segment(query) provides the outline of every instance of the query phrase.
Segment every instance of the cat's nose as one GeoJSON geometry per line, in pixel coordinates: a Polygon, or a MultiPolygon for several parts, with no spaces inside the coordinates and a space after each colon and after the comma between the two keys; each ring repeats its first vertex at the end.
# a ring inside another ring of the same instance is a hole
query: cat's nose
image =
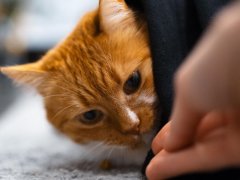
{"type": "Polygon", "coordinates": [[[140,133],[139,124],[127,124],[124,126],[122,126],[122,133],[126,134],[137,135],[140,133]]]}
{"type": "Polygon", "coordinates": [[[115,121],[113,121],[116,126],[117,129],[124,134],[129,134],[136,135],[140,134],[140,127],[139,129],[140,122],[139,118],[136,112],[134,111],[129,107],[123,107],[121,103],[120,105],[116,104],[118,105],[112,106],[112,107],[114,110],[112,114],[113,118],[115,115],[115,121]]]}
{"type": "Polygon", "coordinates": [[[121,120],[119,121],[121,128],[122,132],[126,134],[139,134],[140,128],[139,130],[140,121],[136,113],[129,108],[126,108],[124,112],[122,113],[121,120]]]}

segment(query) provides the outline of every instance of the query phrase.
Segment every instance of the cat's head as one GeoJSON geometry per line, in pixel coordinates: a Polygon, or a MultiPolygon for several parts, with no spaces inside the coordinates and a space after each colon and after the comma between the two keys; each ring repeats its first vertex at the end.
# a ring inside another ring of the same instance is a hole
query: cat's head
{"type": "Polygon", "coordinates": [[[23,65],[1,68],[2,72],[17,82],[30,85],[36,88],[43,97],[47,113],[48,120],[59,130],[79,143],[85,143],[95,141],[103,141],[107,144],[120,145],[133,147],[141,143],[143,134],[150,132],[153,126],[154,120],[155,92],[154,92],[151,60],[146,30],[144,23],[136,20],[135,15],[128,7],[123,0],[101,0],[97,10],[84,16],[74,31],[60,44],[47,53],[43,58],[34,63],[23,65]]]}

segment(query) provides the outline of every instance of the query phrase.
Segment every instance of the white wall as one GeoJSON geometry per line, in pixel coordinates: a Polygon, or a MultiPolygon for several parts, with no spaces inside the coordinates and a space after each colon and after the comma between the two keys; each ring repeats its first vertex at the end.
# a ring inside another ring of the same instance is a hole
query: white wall
{"type": "Polygon", "coordinates": [[[13,31],[11,32],[10,36],[16,39],[11,41],[18,41],[18,43],[22,45],[27,49],[48,49],[54,45],[62,39],[71,31],[82,16],[88,11],[92,10],[96,8],[98,4],[98,0],[24,0],[20,9],[19,8],[19,13],[16,19],[16,23],[13,31]]]}

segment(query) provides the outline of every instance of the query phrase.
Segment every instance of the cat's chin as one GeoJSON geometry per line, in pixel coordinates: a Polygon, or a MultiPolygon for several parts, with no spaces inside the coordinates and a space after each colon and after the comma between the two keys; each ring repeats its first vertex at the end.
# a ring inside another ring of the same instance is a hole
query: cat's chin
{"type": "Polygon", "coordinates": [[[142,143],[133,147],[132,146],[122,145],[109,145],[105,143],[101,142],[92,142],[87,144],[83,147],[87,153],[89,155],[84,157],[83,157],[85,162],[86,161],[100,164],[101,162],[106,160],[110,162],[114,166],[141,166],[143,163],[146,157],[148,151],[150,150],[151,146],[151,142],[154,135],[154,132],[150,132],[152,133],[147,133],[143,135],[142,136],[142,143]]]}
{"type": "Polygon", "coordinates": [[[91,149],[95,149],[94,151],[87,156],[83,157],[84,159],[82,160],[89,162],[96,163],[98,164],[105,160],[110,161],[113,166],[130,166],[128,165],[135,166],[139,166],[143,163],[147,153],[150,148],[150,146],[143,146],[143,145],[136,148],[128,147],[130,146],[112,145],[108,145],[104,144],[100,145],[101,142],[93,142],[86,145],[85,146],[85,150],[87,151],[91,151],[91,149]]]}

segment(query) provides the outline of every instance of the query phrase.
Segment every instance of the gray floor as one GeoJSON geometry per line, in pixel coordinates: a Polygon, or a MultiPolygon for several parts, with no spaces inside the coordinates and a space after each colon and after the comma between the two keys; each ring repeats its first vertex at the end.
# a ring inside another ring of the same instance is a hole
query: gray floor
{"type": "MultiPolygon", "coordinates": [[[[4,85],[7,89],[1,88],[1,94],[0,99],[1,103],[0,122],[0,179],[7,180],[39,180],[43,179],[54,180],[69,180],[73,179],[106,180],[124,179],[135,180],[142,179],[140,172],[140,168],[133,167],[117,168],[110,171],[101,171],[94,165],[90,163],[84,163],[83,157],[88,153],[81,147],[73,143],[64,137],[55,132],[45,119],[45,115],[41,99],[37,94],[30,90],[18,90],[16,95],[14,90],[10,90],[11,85],[4,85]]],[[[1,82],[1,86],[3,87],[3,82],[1,82]]]]}

